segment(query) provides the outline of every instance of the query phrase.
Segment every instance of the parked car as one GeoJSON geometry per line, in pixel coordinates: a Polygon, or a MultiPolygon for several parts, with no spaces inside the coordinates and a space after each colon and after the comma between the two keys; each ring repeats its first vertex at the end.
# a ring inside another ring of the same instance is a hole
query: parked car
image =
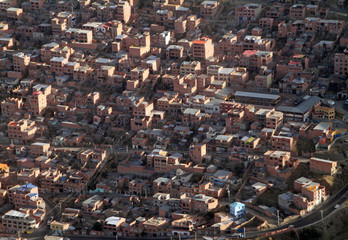
{"type": "Polygon", "coordinates": [[[242,238],[245,236],[241,233],[236,233],[232,234],[232,239],[242,238]]]}
{"type": "Polygon", "coordinates": [[[54,217],[52,215],[47,222],[48,225],[50,225],[50,224],[54,219],[54,217]]]}

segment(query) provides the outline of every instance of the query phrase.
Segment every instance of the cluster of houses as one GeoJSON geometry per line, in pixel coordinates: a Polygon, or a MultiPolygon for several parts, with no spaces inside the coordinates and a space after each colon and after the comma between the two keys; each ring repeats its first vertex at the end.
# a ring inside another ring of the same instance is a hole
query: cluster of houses
{"type": "MultiPolygon", "coordinates": [[[[29,234],[41,228],[50,217],[50,231],[57,234],[82,234],[131,237],[149,237],[229,234],[260,229],[271,219],[293,215],[304,215],[314,210],[329,197],[330,192],[313,178],[304,175],[288,184],[289,179],[302,165],[303,156],[307,158],[310,173],[316,176],[337,175],[340,163],[317,157],[316,151],[328,151],[337,138],[344,136],[347,131],[337,117],[343,115],[327,97],[332,95],[332,82],[341,86],[332,96],[342,99],[347,98],[348,54],[344,20],[330,19],[330,10],[320,1],[276,1],[273,5],[248,3],[235,6],[212,0],[199,2],[199,7],[181,0],[155,0],[151,2],[132,0],[95,1],[85,0],[78,1],[64,0],[56,2],[40,0],[21,1],[0,0],[0,93],[1,97],[0,142],[0,208],[4,207],[0,225],[0,234],[29,234]],[[278,200],[276,206],[264,206],[259,200],[272,189],[283,189],[282,193],[273,197],[278,200]],[[59,206],[59,214],[52,215],[52,201],[59,206]]],[[[339,1],[338,6],[343,8],[345,1],[339,1]]]]}

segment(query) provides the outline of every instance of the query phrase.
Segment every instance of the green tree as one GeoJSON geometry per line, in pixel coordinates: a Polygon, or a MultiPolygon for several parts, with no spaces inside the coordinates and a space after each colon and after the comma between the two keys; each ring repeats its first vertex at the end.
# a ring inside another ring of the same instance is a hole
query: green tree
{"type": "Polygon", "coordinates": [[[197,183],[201,180],[203,175],[199,173],[194,173],[191,179],[192,183],[197,183]]]}
{"type": "Polygon", "coordinates": [[[43,115],[48,118],[54,117],[55,113],[55,110],[49,107],[48,106],[45,110],[44,114],[43,115]]]}
{"type": "Polygon", "coordinates": [[[92,229],[96,231],[102,231],[103,228],[101,227],[103,226],[101,222],[97,221],[98,222],[95,222],[92,229]]]}

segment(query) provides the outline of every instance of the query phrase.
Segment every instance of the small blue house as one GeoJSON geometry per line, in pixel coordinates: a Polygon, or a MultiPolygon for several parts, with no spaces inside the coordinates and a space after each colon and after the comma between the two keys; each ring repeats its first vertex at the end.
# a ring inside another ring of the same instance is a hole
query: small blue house
{"type": "Polygon", "coordinates": [[[239,202],[235,202],[230,204],[230,212],[233,216],[238,217],[242,217],[245,213],[245,204],[239,202]]]}

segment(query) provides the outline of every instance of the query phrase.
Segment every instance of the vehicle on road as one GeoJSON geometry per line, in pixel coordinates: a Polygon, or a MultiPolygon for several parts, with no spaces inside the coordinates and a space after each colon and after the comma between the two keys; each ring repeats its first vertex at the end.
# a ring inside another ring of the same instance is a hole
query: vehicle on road
{"type": "Polygon", "coordinates": [[[339,203],[338,205],[337,203],[334,208],[336,209],[340,207],[339,203]]]}
{"type": "Polygon", "coordinates": [[[54,217],[52,215],[47,222],[47,226],[48,224],[49,226],[54,219],[54,217]]]}
{"type": "Polygon", "coordinates": [[[330,106],[334,106],[335,105],[335,101],[331,100],[327,100],[327,102],[330,106]]]}
{"type": "Polygon", "coordinates": [[[232,239],[242,238],[245,236],[241,233],[236,233],[232,234],[232,239]]]}

